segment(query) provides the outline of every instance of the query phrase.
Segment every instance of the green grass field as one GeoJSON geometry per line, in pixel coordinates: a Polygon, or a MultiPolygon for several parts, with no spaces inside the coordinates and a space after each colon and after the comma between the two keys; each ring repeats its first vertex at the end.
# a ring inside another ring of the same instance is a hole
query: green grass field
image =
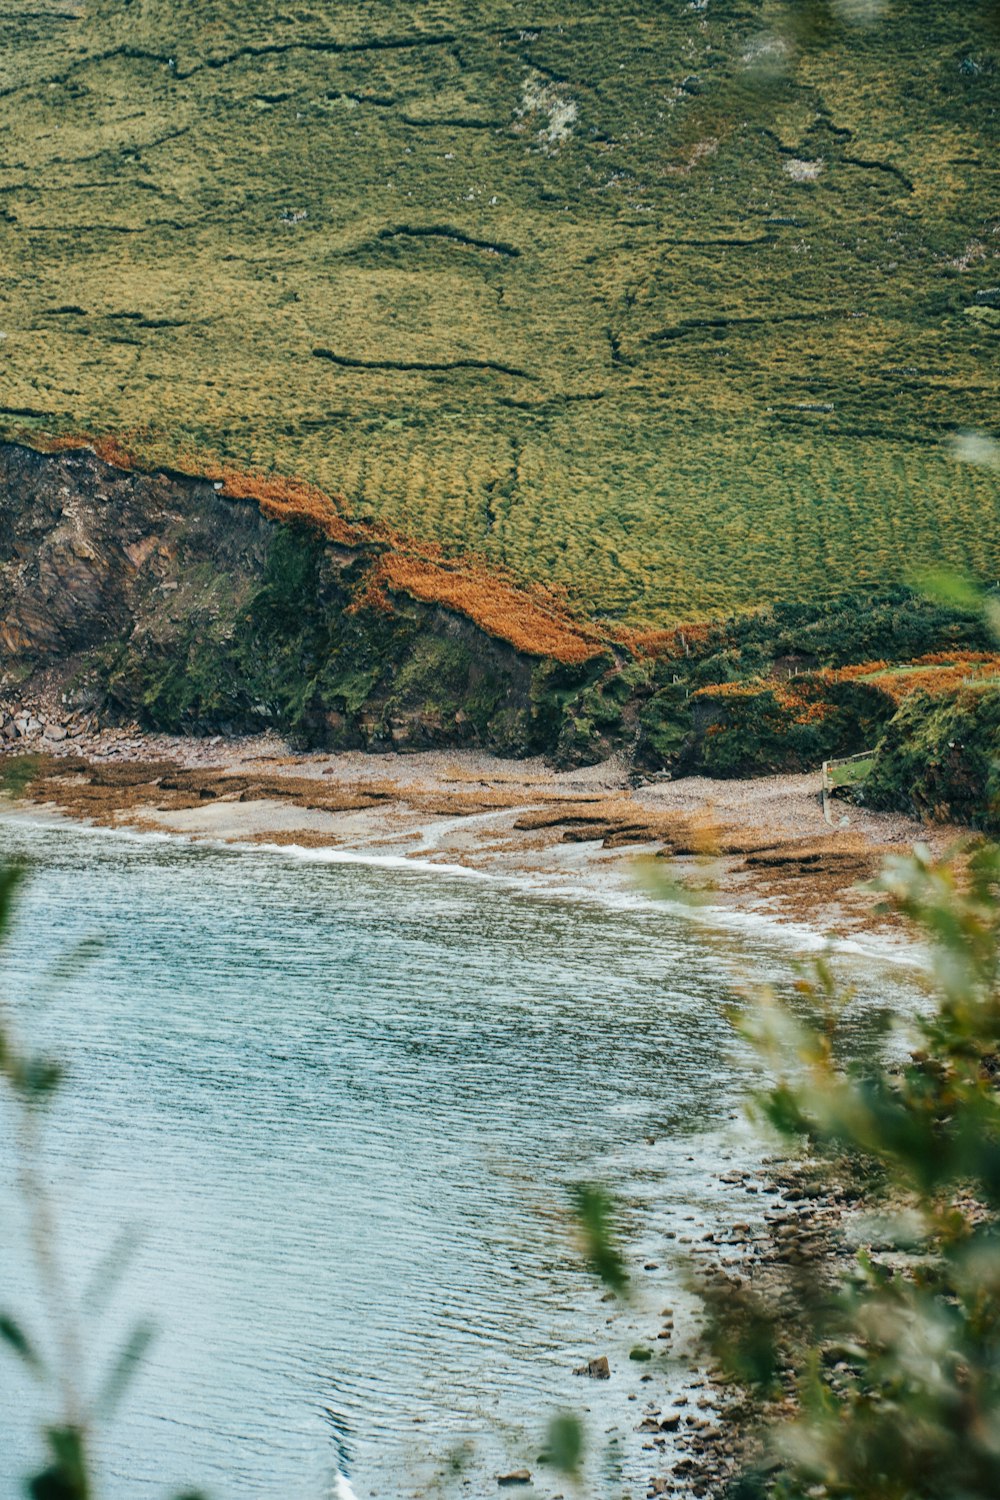
{"type": "Polygon", "coordinates": [[[750,0],[565,3],[351,0],[288,7],[237,0],[39,0],[0,13],[0,333],[0,435],[139,430],[147,458],[208,454],[311,480],[345,496],[350,511],[563,585],[592,614],[649,624],[885,584],[929,563],[1000,578],[1000,475],[952,458],[952,430],[997,426],[1000,253],[997,38],[987,5],[899,1],[884,27],[831,26],[797,51],[782,6],[750,0]]]}

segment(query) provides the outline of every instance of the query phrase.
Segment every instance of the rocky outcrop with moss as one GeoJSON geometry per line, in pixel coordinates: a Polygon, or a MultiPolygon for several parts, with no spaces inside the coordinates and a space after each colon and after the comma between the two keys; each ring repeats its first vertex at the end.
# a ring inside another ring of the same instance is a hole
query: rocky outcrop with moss
{"type": "MultiPolygon", "coordinates": [[[[255,498],[233,498],[222,483],[173,473],[124,471],[85,449],[45,456],[21,445],[0,445],[0,689],[6,701],[28,701],[39,687],[105,722],[136,719],[144,728],[205,734],[277,729],[310,746],[380,750],[472,745],[509,755],[543,754],[559,766],[590,764],[617,753],[640,771],[740,775],[813,766],[827,755],[867,748],[896,708],[880,690],[845,666],[893,643],[903,657],[944,649],[948,659],[989,645],[981,620],[902,591],[843,599],[833,608],[791,606],[668,635],[632,649],[612,639],[577,661],[524,651],[486,631],[460,610],[380,587],[388,545],[370,536],[350,545],[327,534],[322,521],[276,521],[255,498]]],[[[536,612],[535,600],[508,590],[508,604],[536,612]]]]}
{"type": "Polygon", "coordinates": [[[564,732],[582,758],[601,758],[600,737],[583,735],[567,708],[614,665],[608,653],[576,665],[531,657],[480,630],[462,615],[403,596],[373,597],[367,583],[380,555],[377,546],[339,546],[305,525],[268,521],[255,502],[228,499],[219,485],[178,475],[125,473],[84,450],[46,457],[18,445],[0,446],[0,659],[9,691],[37,679],[56,680],[68,701],[109,717],[137,718],[147,728],[230,733],[274,727],[312,745],[401,749],[472,743],[513,755],[558,753],[564,732]]]}
{"type": "Polygon", "coordinates": [[[921,817],[957,821],[994,834],[1000,833],[1000,685],[967,688],[938,699],[919,693],[906,701],[887,727],[876,753],[874,765],[860,793],[868,807],[908,810],[921,817]]]}

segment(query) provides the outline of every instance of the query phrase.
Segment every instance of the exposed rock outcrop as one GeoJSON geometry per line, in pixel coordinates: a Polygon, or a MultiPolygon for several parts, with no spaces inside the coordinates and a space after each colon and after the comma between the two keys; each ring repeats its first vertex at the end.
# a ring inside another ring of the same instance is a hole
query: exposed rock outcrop
{"type": "MultiPolygon", "coordinates": [[[[83,448],[47,456],[14,444],[0,446],[0,667],[13,737],[22,737],[39,682],[65,707],[163,730],[226,733],[274,727],[317,746],[403,749],[474,743],[510,753],[553,752],[563,729],[564,702],[607,669],[608,657],[568,665],[528,656],[449,609],[368,586],[381,554],[378,542],[339,546],[307,526],[269,521],[254,500],[229,499],[220,484],[176,474],[125,472],[83,448]]],[[[69,732],[66,719],[54,725],[50,738],[69,732]]],[[[598,759],[604,745],[597,739],[588,757],[598,759]]]]}

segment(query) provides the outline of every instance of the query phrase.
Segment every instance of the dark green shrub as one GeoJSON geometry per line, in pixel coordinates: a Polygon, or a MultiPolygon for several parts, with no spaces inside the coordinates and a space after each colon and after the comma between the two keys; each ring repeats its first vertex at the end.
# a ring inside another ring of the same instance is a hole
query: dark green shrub
{"type": "Polygon", "coordinates": [[[941,699],[918,693],[904,703],[887,726],[877,749],[874,766],[861,791],[865,803],[876,808],[909,810],[919,816],[960,821],[989,832],[1000,832],[1000,687],[969,687],[941,699]]]}

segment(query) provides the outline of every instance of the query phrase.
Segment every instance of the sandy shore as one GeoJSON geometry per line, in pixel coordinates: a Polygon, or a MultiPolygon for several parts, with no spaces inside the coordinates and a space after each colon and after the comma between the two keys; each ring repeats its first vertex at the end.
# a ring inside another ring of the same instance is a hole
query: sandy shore
{"type": "Polygon", "coordinates": [[[19,788],[23,800],[106,825],[168,831],[195,839],[331,849],[526,876],[549,888],[634,890],[638,856],[646,857],[645,876],[719,908],[744,911],[843,937],[874,929],[893,937],[891,920],[876,911],[877,897],[857,887],[875,876],[886,853],[903,851],[921,840],[941,848],[960,831],[836,803],[832,828],[822,816],[819,773],[738,781],[662,780],[630,788],[625,767],[615,763],[556,774],[540,760],[510,761],[467,750],[399,755],[296,753],[274,735],[228,741],[149,736],[115,730],[72,741],[39,740],[5,748],[5,761],[30,754],[31,778],[19,788]]]}

